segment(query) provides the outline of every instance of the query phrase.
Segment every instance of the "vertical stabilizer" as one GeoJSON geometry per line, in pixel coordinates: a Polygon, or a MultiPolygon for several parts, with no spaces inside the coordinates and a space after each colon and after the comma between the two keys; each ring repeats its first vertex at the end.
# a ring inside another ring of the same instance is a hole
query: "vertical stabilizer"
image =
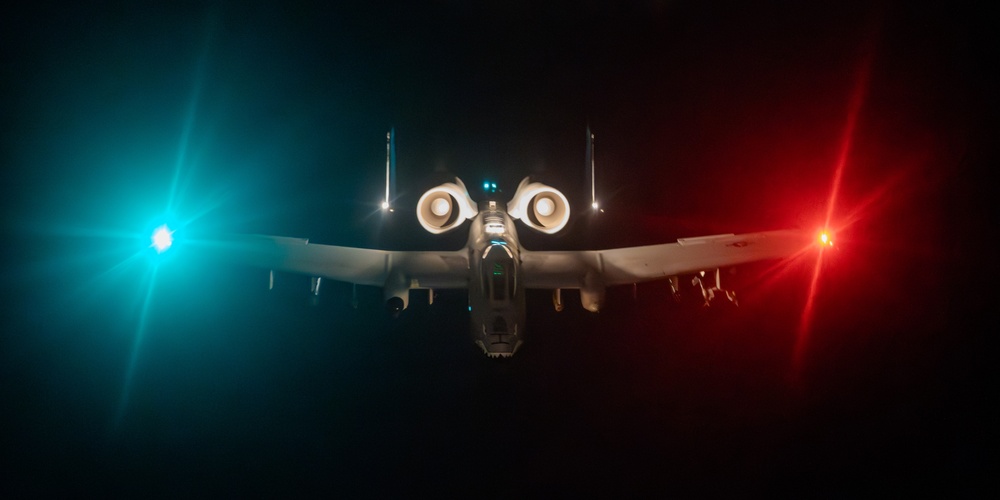
{"type": "Polygon", "coordinates": [[[394,127],[387,132],[386,153],[386,173],[385,196],[382,205],[382,209],[392,211],[391,203],[396,194],[396,170],[395,151],[394,136],[395,138],[394,127]]]}
{"type": "Polygon", "coordinates": [[[595,164],[594,151],[594,136],[588,124],[586,132],[587,134],[587,145],[585,163],[587,182],[591,203],[591,209],[598,210],[599,206],[596,194],[595,164]]]}

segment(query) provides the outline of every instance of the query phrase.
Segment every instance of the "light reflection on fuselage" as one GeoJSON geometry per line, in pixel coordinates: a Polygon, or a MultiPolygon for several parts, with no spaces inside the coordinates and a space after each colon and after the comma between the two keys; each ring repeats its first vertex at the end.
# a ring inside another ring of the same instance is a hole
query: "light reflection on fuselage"
{"type": "Polygon", "coordinates": [[[490,357],[508,357],[514,354],[523,343],[525,318],[525,298],[523,280],[519,279],[520,263],[520,248],[512,219],[507,215],[505,202],[491,200],[481,203],[479,213],[472,221],[469,234],[469,303],[472,340],[490,357]]]}

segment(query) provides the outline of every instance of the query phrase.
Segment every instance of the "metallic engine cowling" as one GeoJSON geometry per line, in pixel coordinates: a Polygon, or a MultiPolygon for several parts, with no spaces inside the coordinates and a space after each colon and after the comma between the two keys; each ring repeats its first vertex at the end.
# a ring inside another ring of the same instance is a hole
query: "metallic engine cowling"
{"type": "Polygon", "coordinates": [[[460,179],[456,178],[454,183],[445,183],[430,189],[422,195],[417,204],[416,212],[418,220],[425,230],[433,234],[440,234],[451,230],[461,225],[464,221],[473,217],[478,213],[475,202],[471,199],[465,186],[460,179]]]}
{"type": "Polygon", "coordinates": [[[508,203],[508,213],[511,217],[519,219],[532,229],[548,234],[553,234],[564,228],[569,221],[570,213],[570,208],[567,198],[559,190],[538,182],[532,182],[526,177],[519,185],[513,197],[508,203]]]}

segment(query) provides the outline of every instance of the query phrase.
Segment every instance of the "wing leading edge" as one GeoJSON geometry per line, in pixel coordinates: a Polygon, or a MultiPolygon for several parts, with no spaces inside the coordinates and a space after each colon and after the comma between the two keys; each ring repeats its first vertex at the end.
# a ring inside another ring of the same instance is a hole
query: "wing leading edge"
{"type": "MultiPolygon", "coordinates": [[[[674,243],[602,250],[572,251],[520,251],[522,273],[526,289],[580,288],[596,275],[604,287],[663,279],[677,275],[794,255],[813,245],[811,235],[793,229],[735,235],[731,234],[681,239],[674,243]]],[[[211,241],[211,246],[225,259],[263,268],[320,277],[362,285],[384,286],[391,281],[405,283],[411,288],[467,288],[469,283],[469,258],[467,251],[390,251],[308,243],[308,239],[261,235],[235,235],[211,241]]]]}
{"type": "Polygon", "coordinates": [[[383,286],[391,280],[404,282],[411,288],[468,288],[468,257],[464,251],[389,251],[308,243],[308,239],[261,235],[234,235],[221,239],[212,241],[211,246],[225,259],[263,268],[320,277],[362,285],[383,286]]]}
{"type": "Polygon", "coordinates": [[[674,243],[591,251],[522,251],[521,257],[526,287],[550,289],[559,288],[582,288],[588,275],[598,274],[605,286],[621,285],[667,278],[667,277],[768,259],[792,256],[811,245],[811,236],[799,231],[782,230],[737,235],[731,234],[681,239],[674,243]]]}

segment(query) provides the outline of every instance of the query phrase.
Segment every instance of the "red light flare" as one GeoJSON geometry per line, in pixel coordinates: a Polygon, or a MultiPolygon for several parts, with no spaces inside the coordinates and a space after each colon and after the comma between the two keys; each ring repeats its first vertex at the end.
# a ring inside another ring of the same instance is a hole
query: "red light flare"
{"type": "MultiPolygon", "coordinates": [[[[833,175],[824,223],[823,231],[830,230],[846,165],[851,152],[860,113],[869,87],[870,75],[874,54],[874,50],[869,50],[861,62],[849,102],[847,116],[833,175]]],[[[820,273],[822,268],[825,249],[830,245],[822,244],[817,254],[805,304],[800,319],[793,350],[791,371],[792,381],[797,384],[801,378],[815,306],[816,297],[818,293],[820,273]]]]}

